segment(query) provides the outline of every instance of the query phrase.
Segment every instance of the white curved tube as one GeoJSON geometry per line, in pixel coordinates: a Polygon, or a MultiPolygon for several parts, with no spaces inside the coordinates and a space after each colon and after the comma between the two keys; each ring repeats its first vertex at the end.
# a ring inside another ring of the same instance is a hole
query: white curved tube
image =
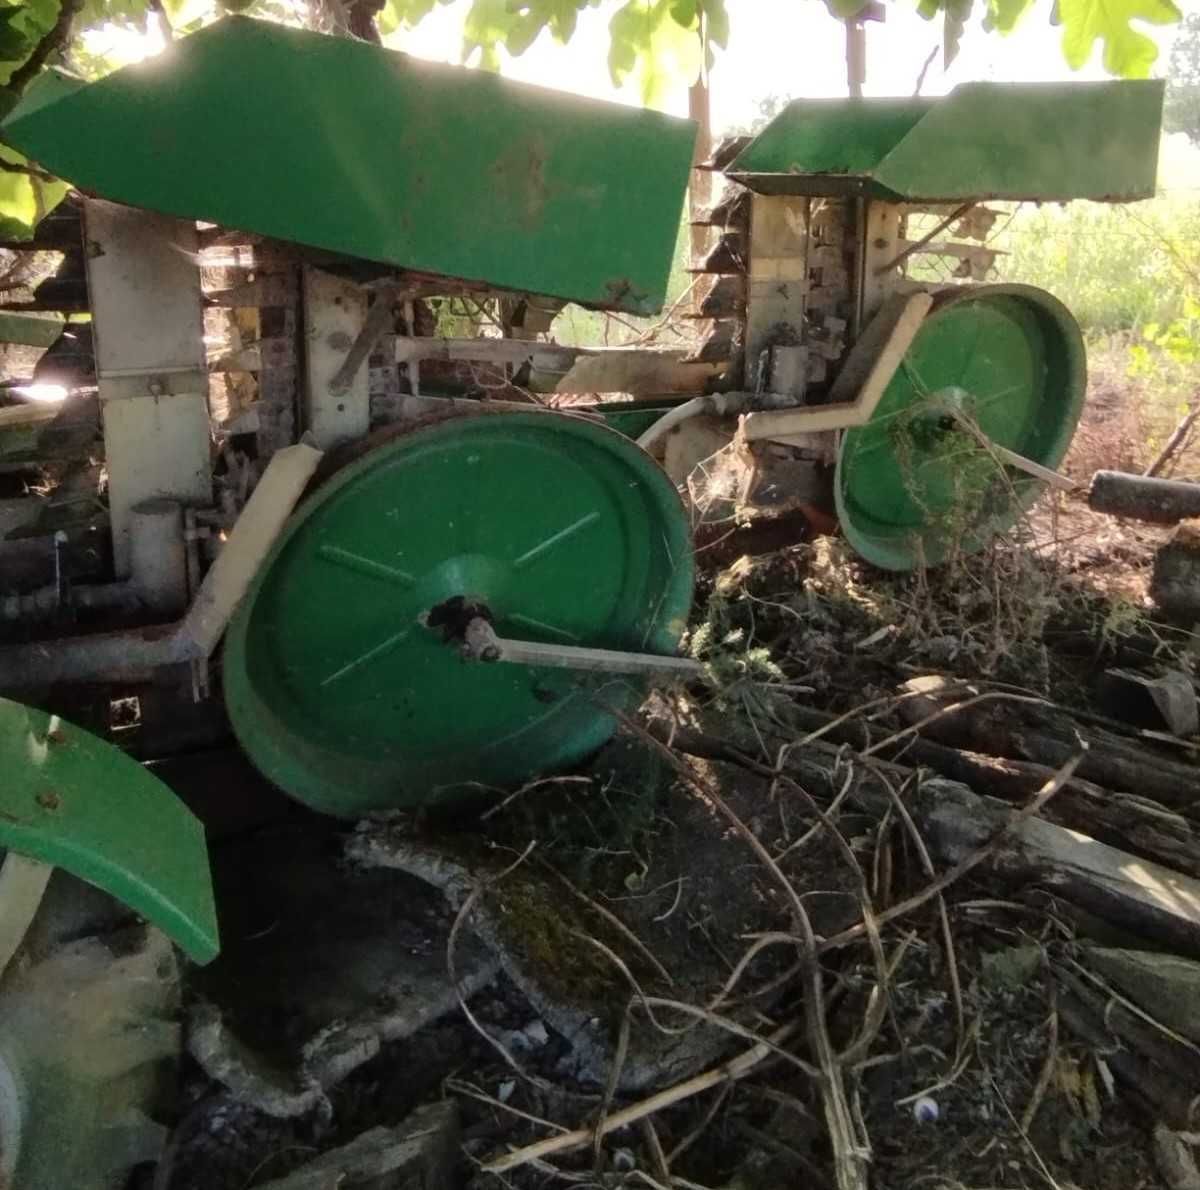
{"type": "Polygon", "coordinates": [[[674,428],[685,421],[705,413],[723,414],[733,412],[741,408],[744,402],[744,395],[739,393],[718,393],[695,397],[670,410],[648,428],[637,440],[638,445],[647,451],[674,428]]]}

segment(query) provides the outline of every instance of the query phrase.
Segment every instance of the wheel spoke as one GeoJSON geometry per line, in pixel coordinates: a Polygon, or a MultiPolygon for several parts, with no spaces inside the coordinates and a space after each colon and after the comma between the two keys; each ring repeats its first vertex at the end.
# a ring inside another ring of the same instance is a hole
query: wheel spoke
{"type": "Polygon", "coordinates": [[[319,686],[324,687],[345,677],[380,657],[402,642],[409,634],[411,629],[406,627],[378,644],[355,657],[322,679],[319,686]]]}
{"type": "Polygon", "coordinates": [[[513,561],[512,566],[514,570],[519,570],[540,558],[584,528],[599,521],[601,516],[597,510],[585,515],[573,523],[560,530],[528,550],[513,561]]]}
{"type": "Polygon", "coordinates": [[[408,587],[415,583],[414,577],[404,570],[381,563],[337,546],[323,545],[316,551],[320,558],[331,563],[370,577],[408,587]]]}

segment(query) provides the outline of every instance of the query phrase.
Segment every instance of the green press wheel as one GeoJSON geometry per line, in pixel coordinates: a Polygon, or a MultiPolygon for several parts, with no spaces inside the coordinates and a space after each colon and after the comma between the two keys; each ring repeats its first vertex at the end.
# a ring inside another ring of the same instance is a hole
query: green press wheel
{"type": "Polygon", "coordinates": [[[1079,328],[1067,308],[1047,292],[1024,285],[993,285],[946,291],[939,295],[868,424],[845,431],[838,456],[835,493],[839,521],[847,539],[863,558],[885,569],[906,570],[943,561],[952,552],[975,552],[1012,525],[1037,496],[1042,486],[1024,472],[999,463],[980,439],[1005,447],[1049,468],[1057,467],[1067,452],[1083,405],[1086,386],[1086,355],[1079,328]]]}
{"type": "Polygon", "coordinates": [[[645,692],[635,678],[466,660],[441,626],[457,603],[485,607],[502,637],[662,654],[674,652],[685,626],[694,582],[688,519],[673,485],[648,455],[621,435],[591,421],[544,412],[460,417],[422,427],[375,448],[334,475],[300,506],[261,569],[226,636],[224,685],[228,712],[239,741],[253,762],[282,789],[318,810],[341,816],[445,800],[474,782],[499,787],[568,766],[604,743],[616,726],[609,709],[633,709],[645,692]]]}

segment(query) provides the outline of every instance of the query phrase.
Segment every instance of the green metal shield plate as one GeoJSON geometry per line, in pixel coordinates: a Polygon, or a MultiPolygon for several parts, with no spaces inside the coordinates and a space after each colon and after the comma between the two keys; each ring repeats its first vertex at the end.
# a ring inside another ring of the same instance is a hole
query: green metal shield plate
{"type": "Polygon", "coordinates": [[[839,521],[848,540],[865,559],[881,567],[900,571],[943,561],[951,552],[974,552],[1011,525],[1038,494],[1042,485],[1025,473],[999,464],[964,423],[975,425],[986,439],[1052,468],[1066,455],[1082,407],[1086,388],[1086,358],[1081,334],[1069,311],[1048,293],[1028,286],[998,285],[953,291],[942,297],[924,323],[868,424],[844,433],[838,459],[835,492],[839,521]]]}
{"type": "Polygon", "coordinates": [[[544,642],[672,654],[684,629],[692,595],[693,563],[688,521],[678,495],[661,469],[635,444],[601,424],[565,415],[516,413],[458,418],[418,429],[377,448],[339,472],[298,509],[236,615],[225,640],[226,705],[238,739],[254,763],[284,790],[319,810],[342,816],[448,799],[469,783],[502,786],[570,765],[604,743],[616,726],[611,710],[632,709],[645,694],[641,683],[625,676],[468,661],[425,621],[431,609],[459,595],[487,603],[500,635],[544,642]]]}
{"type": "Polygon", "coordinates": [[[240,17],[229,17],[180,41],[161,56],[72,91],[53,83],[35,86],[0,126],[4,140],[89,194],[168,214],[205,221],[372,261],[643,314],[655,312],[663,302],[689,172],[696,127],[689,121],[516,83],[488,72],[429,63],[356,40],[330,37],[240,17]]]}
{"type": "Polygon", "coordinates": [[[0,312],[0,343],[24,345],[47,348],[57,341],[66,324],[64,319],[53,315],[0,312]]]}
{"type": "Polygon", "coordinates": [[[199,964],[212,960],[219,951],[218,930],[203,826],[164,784],[120,750],[61,718],[6,699],[0,699],[0,846],[65,869],[118,899],[160,928],[199,964]]]}
{"type": "Polygon", "coordinates": [[[1049,84],[967,83],[940,99],[797,100],[787,106],[736,158],[728,172],[751,188],[766,193],[868,193],[887,200],[952,202],[976,199],[1126,201],[1154,196],[1164,85],[1156,79],[1089,83],[1049,84]]]}

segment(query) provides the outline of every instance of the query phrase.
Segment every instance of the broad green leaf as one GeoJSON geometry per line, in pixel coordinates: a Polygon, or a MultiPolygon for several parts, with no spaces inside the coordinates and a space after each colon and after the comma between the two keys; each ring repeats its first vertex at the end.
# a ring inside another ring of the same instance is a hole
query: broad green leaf
{"type": "MultiPolygon", "coordinates": [[[[844,20],[854,17],[866,7],[869,0],[826,0],[827,5],[834,16],[844,20]]],[[[938,9],[937,0],[934,0],[936,12],[938,9]]]]}
{"type": "Polygon", "coordinates": [[[213,7],[211,0],[164,0],[164,9],[173,28],[177,31],[186,29],[212,13],[213,7]]]}
{"type": "MultiPolygon", "coordinates": [[[[67,184],[60,182],[44,182],[19,173],[0,171],[0,239],[30,239],[37,222],[60,202],[67,192],[67,184]]],[[[0,157],[13,164],[26,164],[26,158],[6,145],[0,145],[0,157]]]]}
{"type": "Polygon", "coordinates": [[[1166,25],[1180,20],[1182,15],[1173,0],[1059,0],[1059,12],[1064,28],[1062,47],[1065,59],[1073,69],[1080,69],[1090,58],[1097,39],[1103,42],[1103,65],[1113,75],[1134,78],[1147,77],[1158,54],[1158,48],[1153,39],[1133,27],[1132,22],[1137,21],[1157,25],[1166,25]]]}
{"type": "Polygon", "coordinates": [[[706,30],[709,41],[723,49],[727,48],[729,35],[729,18],[725,0],[701,0],[701,6],[706,18],[706,30]]]}
{"type": "Polygon", "coordinates": [[[671,0],[628,0],[614,15],[610,23],[609,70],[615,86],[623,86],[632,76],[637,78],[643,104],[655,107],[672,88],[690,86],[698,76],[702,65],[702,45],[696,30],[682,28],[670,14],[671,0]]]}
{"type": "Polygon", "coordinates": [[[59,0],[29,0],[29,2],[0,7],[0,84],[6,83],[20,64],[24,62],[40,40],[53,26],[59,11],[59,0]]]}
{"type": "Polygon", "coordinates": [[[941,0],[919,0],[917,8],[918,15],[927,20],[933,20],[941,11],[941,0]]]}
{"type": "Polygon", "coordinates": [[[387,0],[383,8],[377,15],[377,23],[380,30],[385,35],[393,32],[400,27],[413,28],[431,12],[436,4],[445,4],[450,0],[387,0]]]}
{"type": "Polygon", "coordinates": [[[973,7],[974,0],[945,0],[943,24],[943,64],[945,69],[949,68],[958,54],[962,37],[973,7]]]}
{"type": "Polygon", "coordinates": [[[84,0],[78,16],[78,27],[85,28],[110,22],[144,28],[149,8],[147,0],[84,0]]]}
{"type": "Polygon", "coordinates": [[[998,31],[1002,34],[1010,33],[1023,15],[1031,6],[1034,0],[988,0],[987,7],[983,23],[985,29],[998,31]]]}
{"type": "Polygon", "coordinates": [[[503,45],[522,18],[520,14],[509,8],[508,0],[475,0],[464,22],[462,61],[467,62],[479,51],[479,65],[484,69],[496,71],[500,68],[499,47],[503,45]]]}
{"type": "Polygon", "coordinates": [[[554,39],[561,44],[566,44],[574,34],[576,27],[581,6],[573,0],[558,0],[557,5],[552,9],[549,20],[549,28],[554,39]]]}
{"type": "Polygon", "coordinates": [[[697,0],[674,0],[670,8],[671,17],[682,27],[690,29],[694,27],[697,17],[697,0]]]}

